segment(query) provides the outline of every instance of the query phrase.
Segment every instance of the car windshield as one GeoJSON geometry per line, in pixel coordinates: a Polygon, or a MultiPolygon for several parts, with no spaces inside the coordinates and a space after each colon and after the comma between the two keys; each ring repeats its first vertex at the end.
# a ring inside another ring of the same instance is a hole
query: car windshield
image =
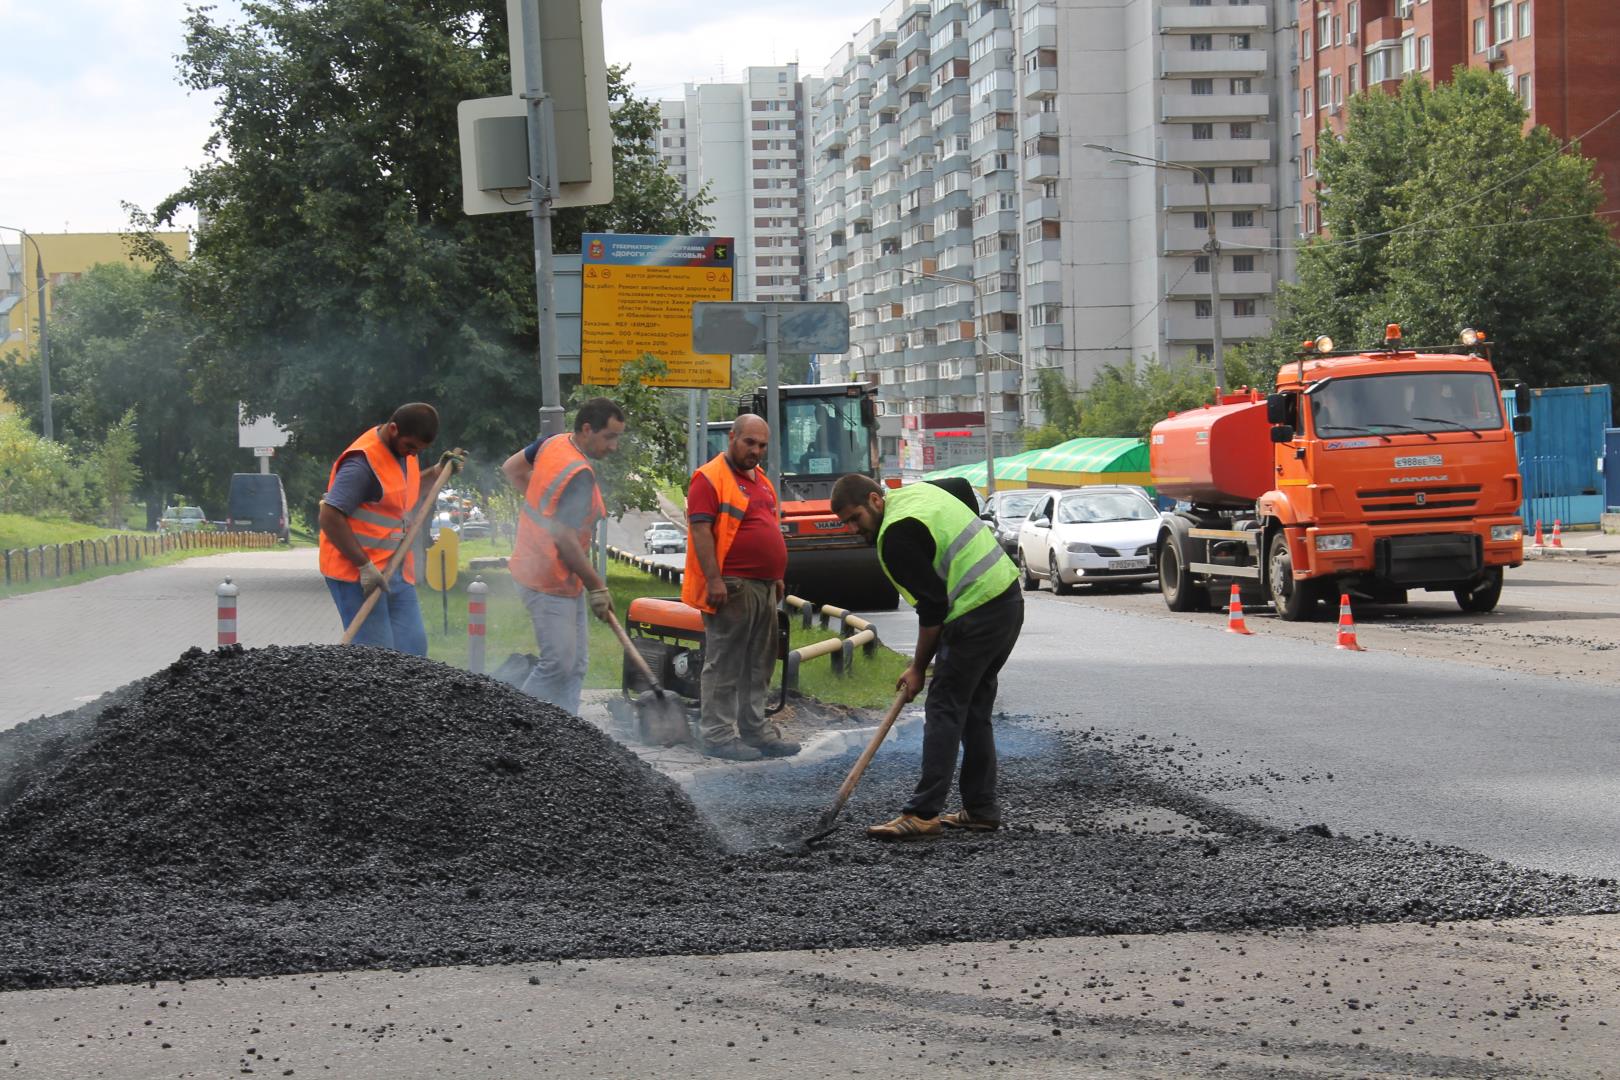
{"type": "Polygon", "coordinates": [[[1043,495],[1037,492],[1011,494],[1002,496],[998,508],[998,516],[1003,519],[1020,519],[1026,517],[1043,495]]]}
{"type": "Polygon", "coordinates": [[[1057,522],[1063,524],[1148,520],[1158,518],[1157,510],[1144,497],[1129,493],[1118,492],[1102,494],[1082,494],[1066,496],[1058,503],[1057,522]]]}
{"type": "Polygon", "coordinates": [[[869,433],[862,421],[861,399],[857,397],[829,397],[801,399],[787,398],[782,401],[784,474],[833,477],[852,472],[866,472],[872,469],[872,448],[869,433]]]}
{"type": "Polygon", "coordinates": [[[1502,428],[1501,403],[1493,377],[1483,372],[1440,372],[1335,378],[1310,394],[1314,430],[1318,435],[1332,437],[1350,434],[1425,433],[1465,430],[1480,431],[1502,428]]]}
{"type": "Polygon", "coordinates": [[[184,507],[180,509],[179,518],[187,520],[202,520],[205,516],[200,508],[194,507],[184,507]]]}

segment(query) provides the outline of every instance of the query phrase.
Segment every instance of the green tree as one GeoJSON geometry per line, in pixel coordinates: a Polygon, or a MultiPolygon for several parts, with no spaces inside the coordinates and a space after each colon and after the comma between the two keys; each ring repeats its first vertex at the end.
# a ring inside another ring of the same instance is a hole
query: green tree
{"type": "MultiPolygon", "coordinates": [[[[467,446],[479,459],[503,458],[532,437],[540,394],[536,367],[531,226],[523,213],[470,216],[463,214],[455,108],[460,100],[504,93],[509,81],[505,5],[496,0],[249,0],[238,23],[219,22],[210,8],[192,8],[180,69],[186,86],[220,100],[204,166],[153,214],[161,224],[189,205],[204,219],[191,261],[161,267],[178,281],[199,324],[187,350],[203,401],[247,403],[251,411],[273,414],[294,432],[294,443],[277,462],[296,502],[312,508],[332,460],[355,435],[406,400],[427,400],[440,406],[446,442],[467,446]]],[[[691,230],[701,222],[700,210],[657,165],[649,103],[635,98],[621,69],[613,74],[620,168],[614,206],[567,214],[557,223],[561,249],[586,226],[654,232],[691,230]]]]}
{"type": "MultiPolygon", "coordinates": [[[[1214,379],[1212,370],[1198,363],[1162,364],[1146,360],[1104,366],[1081,397],[1078,435],[1085,437],[1145,437],[1156,422],[1171,414],[1213,401],[1214,379]]],[[[1252,380],[1250,361],[1240,349],[1225,354],[1227,381],[1235,386],[1265,386],[1252,380]]]]}
{"type": "Polygon", "coordinates": [[[1061,370],[1054,368],[1043,368],[1036,371],[1037,391],[1044,420],[1040,427],[1025,432],[1024,445],[1026,450],[1047,448],[1079,436],[1080,414],[1076,398],[1061,370]]]}
{"type": "Polygon", "coordinates": [[[126,526],[126,512],[130,494],[141,481],[142,471],[138,461],[140,446],[136,431],[137,409],[131,406],[107,431],[103,440],[92,456],[91,463],[101,483],[108,526],[119,530],[126,526]]]}
{"type": "Polygon", "coordinates": [[[29,429],[27,421],[16,415],[0,416],[0,512],[38,516],[65,515],[88,521],[93,516],[96,500],[93,488],[86,482],[86,471],[74,460],[65,444],[46,440],[29,429]]]}
{"type": "Polygon", "coordinates": [[[1342,346],[1379,343],[1386,323],[1401,323],[1407,341],[1419,345],[1452,344],[1462,326],[1482,327],[1494,336],[1499,368],[1534,383],[1609,382],[1620,376],[1620,249],[1598,212],[1603,196],[1590,161],[1561,145],[1544,126],[1524,132],[1525,108],[1502,79],[1488,72],[1458,69],[1450,82],[1433,87],[1413,77],[1393,96],[1371,91],[1351,99],[1345,138],[1323,143],[1319,160],[1322,214],[1328,233],[1301,251],[1298,286],[1284,286],[1276,331],[1265,348],[1268,359],[1277,363],[1291,356],[1300,341],[1326,332],[1342,346]]]}
{"type": "Polygon", "coordinates": [[[628,419],[618,452],[596,466],[608,514],[617,518],[628,510],[655,508],[659,484],[675,484],[683,489],[687,480],[686,459],[687,437],[685,392],[647,385],[647,381],[667,374],[668,368],[663,362],[650,355],[623,367],[618,385],[611,387],[580,385],[574,390],[569,403],[570,414],[589,397],[609,396],[623,408],[628,419]]]}

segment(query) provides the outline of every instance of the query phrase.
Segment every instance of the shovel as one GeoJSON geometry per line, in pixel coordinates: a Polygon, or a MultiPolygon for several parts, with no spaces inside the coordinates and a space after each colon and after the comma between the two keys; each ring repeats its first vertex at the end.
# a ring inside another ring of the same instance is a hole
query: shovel
{"type": "Polygon", "coordinates": [[[837,829],[837,817],[843,809],[873,757],[885,739],[907,701],[907,692],[903,688],[897,692],[894,700],[870,742],[854,764],[839,790],[832,805],[818,820],[810,834],[797,841],[789,841],[786,847],[797,853],[806,853],[809,845],[830,835],[837,829]]]}
{"type": "Polygon", "coordinates": [[[667,695],[639,650],[635,648],[613,612],[609,611],[606,621],[623,647],[624,651],[651,687],[652,701],[645,692],[636,699],[636,706],[642,727],[642,738],[651,743],[670,744],[687,741],[689,733],[684,707],[678,699],[667,695]]]}
{"type": "MultiPolygon", "coordinates": [[[[455,470],[442,467],[435,483],[427,495],[416,518],[412,521],[399,548],[394,552],[383,572],[385,586],[402,564],[423,525],[435,509],[438,495],[455,470]]],[[[378,588],[368,595],[342,637],[341,644],[350,644],[369,615],[379,601],[383,588],[378,588]]]]}

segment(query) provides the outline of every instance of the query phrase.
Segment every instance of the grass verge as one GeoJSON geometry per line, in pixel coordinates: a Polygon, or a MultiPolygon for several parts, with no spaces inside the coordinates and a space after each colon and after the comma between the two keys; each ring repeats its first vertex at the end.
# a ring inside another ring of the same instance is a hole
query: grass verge
{"type": "Polygon", "coordinates": [[[0,598],[29,594],[56,588],[79,584],[107,577],[179,563],[193,558],[224,553],[233,549],[182,549],[151,555],[142,559],[119,564],[93,567],[57,578],[38,578],[26,583],[15,582],[9,587],[0,584],[0,598]]]}
{"type": "Polygon", "coordinates": [[[0,513],[0,550],[27,548],[113,536],[116,531],[64,518],[39,518],[16,514],[0,513]]]}

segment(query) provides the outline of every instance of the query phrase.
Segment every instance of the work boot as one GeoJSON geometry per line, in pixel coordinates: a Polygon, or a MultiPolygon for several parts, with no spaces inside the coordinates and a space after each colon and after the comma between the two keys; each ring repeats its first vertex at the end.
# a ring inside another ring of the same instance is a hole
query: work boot
{"type": "Polygon", "coordinates": [[[738,762],[749,762],[761,760],[765,755],[758,749],[736,738],[721,743],[705,745],[703,751],[706,756],[738,762]]]}
{"type": "Polygon", "coordinates": [[[779,731],[772,729],[767,729],[755,735],[745,736],[741,739],[745,744],[758,750],[764,757],[777,758],[793,756],[800,752],[801,747],[800,743],[781,738],[779,731]]]}
{"type": "Polygon", "coordinates": [[[897,817],[885,823],[868,827],[867,834],[870,838],[881,840],[912,840],[937,837],[943,832],[939,818],[924,818],[909,814],[903,813],[897,817]]]}
{"type": "Polygon", "coordinates": [[[999,816],[993,818],[977,816],[964,809],[959,811],[942,815],[939,820],[946,827],[971,831],[987,832],[999,830],[1001,824],[999,816]]]}

